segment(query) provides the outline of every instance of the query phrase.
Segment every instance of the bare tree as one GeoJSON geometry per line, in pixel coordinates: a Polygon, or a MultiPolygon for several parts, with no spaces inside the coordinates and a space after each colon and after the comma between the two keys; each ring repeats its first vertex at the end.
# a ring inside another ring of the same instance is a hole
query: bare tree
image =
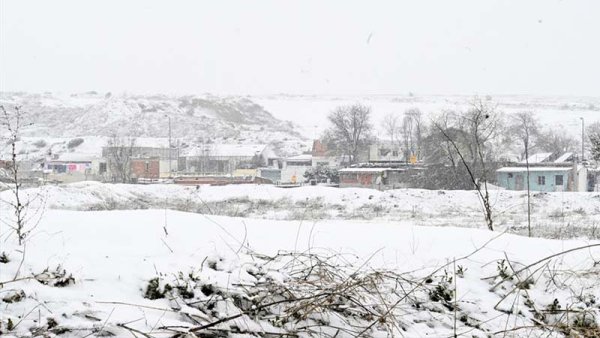
{"type": "Polygon", "coordinates": [[[529,153],[531,145],[531,139],[537,134],[539,129],[537,120],[532,112],[521,112],[514,115],[515,122],[512,128],[515,134],[521,142],[524,148],[527,173],[527,198],[528,232],[529,237],[532,237],[531,228],[531,204],[530,181],[530,176],[529,153]]]}
{"type": "Polygon", "coordinates": [[[405,113],[402,122],[402,133],[404,152],[404,156],[407,161],[410,156],[414,153],[413,140],[413,120],[411,116],[405,113]]]}
{"type": "Polygon", "coordinates": [[[108,141],[107,145],[104,149],[104,157],[107,158],[107,165],[110,171],[110,174],[113,182],[128,183],[131,181],[131,161],[133,154],[133,148],[135,145],[135,138],[127,137],[121,137],[113,134],[108,141]]]}
{"type": "Polygon", "coordinates": [[[539,133],[538,137],[539,149],[543,151],[555,154],[559,154],[567,152],[576,152],[578,148],[579,142],[572,136],[568,133],[561,127],[555,128],[546,130],[539,133]]]}
{"type": "Polygon", "coordinates": [[[590,151],[591,157],[595,162],[600,162],[600,122],[596,122],[591,124],[587,128],[587,135],[590,142],[590,151]]]}
{"type": "Polygon", "coordinates": [[[372,126],[370,122],[370,117],[371,111],[370,107],[360,104],[341,106],[337,108],[329,114],[328,118],[332,126],[326,131],[325,136],[329,145],[335,145],[331,148],[337,149],[349,157],[349,162],[353,164],[357,162],[360,149],[366,145],[370,141],[372,126]]]}
{"type": "Polygon", "coordinates": [[[400,133],[400,123],[398,115],[392,113],[388,113],[390,114],[385,115],[381,123],[381,125],[386,135],[390,138],[392,145],[396,145],[397,140],[398,142],[398,137],[400,133]]]}
{"type": "Polygon", "coordinates": [[[14,202],[9,202],[14,212],[15,218],[15,224],[9,223],[9,225],[15,232],[18,239],[19,245],[22,245],[27,233],[25,230],[25,213],[26,203],[22,202],[21,189],[21,183],[19,169],[19,163],[17,159],[16,143],[19,139],[21,130],[24,124],[23,115],[19,107],[15,107],[13,112],[7,111],[4,106],[0,106],[2,113],[2,125],[8,132],[8,143],[11,148],[11,156],[10,165],[8,169],[10,176],[10,188],[14,197],[14,202]]]}
{"type": "Polygon", "coordinates": [[[408,119],[410,122],[410,143],[412,152],[417,158],[421,158],[422,154],[421,155],[422,141],[424,125],[422,121],[422,115],[421,111],[417,108],[411,108],[405,112],[405,119],[408,119]]]}
{"type": "Polygon", "coordinates": [[[471,103],[471,109],[464,113],[458,115],[454,120],[457,124],[452,127],[449,124],[443,125],[435,121],[432,122],[434,126],[448,142],[454,152],[457,156],[459,162],[462,163],[468,174],[470,180],[478,194],[488,229],[493,231],[493,217],[487,181],[488,181],[486,164],[490,159],[491,148],[489,144],[496,135],[498,129],[500,118],[500,113],[496,111],[495,106],[484,102],[476,97],[471,103]]]}

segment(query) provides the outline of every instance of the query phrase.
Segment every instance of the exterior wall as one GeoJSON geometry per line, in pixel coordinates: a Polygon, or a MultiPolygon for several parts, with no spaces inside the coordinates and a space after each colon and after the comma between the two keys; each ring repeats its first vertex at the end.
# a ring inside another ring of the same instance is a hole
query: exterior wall
{"type": "Polygon", "coordinates": [[[103,181],[104,177],[100,175],[92,174],[88,174],[80,172],[74,172],[72,173],[68,173],[52,174],[54,173],[44,174],[44,178],[49,181],[55,181],[63,183],[71,183],[83,181],[103,181]]]}
{"type": "Polygon", "coordinates": [[[93,160],[91,163],[91,170],[92,174],[97,175],[102,175],[106,174],[107,170],[107,165],[105,161],[97,159],[98,160],[93,160]]]}
{"type": "Polygon", "coordinates": [[[286,183],[293,182],[293,177],[297,178],[295,183],[299,183],[304,181],[304,173],[313,166],[307,165],[305,166],[285,166],[281,171],[281,182],[286,183]]]}
{"type": "Polygon", "coordinates": [[[335,167],[339,166],[339,164],[335,157],[321,156],[313,156],[312,159],[312,166],[315,167],[319,165],[323,165],[331,167],[335,167]]]}
{"type": "Polygon", "coordinates": [[[387,162],[385,161],[394,162],[404,162],[404,155],[401,148],[399,146],[385,145],[380,144],[376,145],[371,145],[369,148],[369,162],[387,162]]]}
{"type": "Polygon", "coordinates": [[[170,177],[175,173],[178,171],[178,161],[176,158],[170,161],[161,159],[159,162],[159,177],[162,178],[166,178],[170,177]]]}
{"type": "Polygon", "coordinates": [[[132,177],[141,178],[158,179],[160,174],[160,164],[158,158],[154,159],[132,159],[131,162],[132,177]]]}
{"type": "MultiPolygon", "coordinates": [[[[529,180],[530,184],[530,190],[544,192],[567,191],[573,191],[573,184],[571,183],[573,179],[571,170],[568,171],[531,171],[529,180]],[[556,185],[556,176],[560,175],[563,175],[563,185],[556,185]],[[540,184],[539,177],[545,177],[545,184],[540,184]]],[[[510,173],[508,172],[498,172],[497,175],[498,185],[507,189],[508,190],[527,190],[527,172],[523,171],[510,173]]]]}
{"type": "MultiPolygon", "coordinates": [[[[143,158],[158,157],[164,160],[173,159],[177,159],[179,156],[179,149],[175,148],[146,147],[133,146],[131,149],[131,157],[136,158],[143,158]]],[[[106,158],[110,157],[110,155],[115,147],[102,147],[102,157],[106,158]]],[[[129,148],[128,146],[123,148],[129,148]]]]}
{"type": "Polygon", "coordinates": [[[259,170],[259,176],[267,179],[274,183],[281,181],[281,171],[280,169],[268,168],[262,168],[260,169],[259,170]]]}
{"type": "Polygon", "coordinates": [[[45,169],[53,172],[54,173],[85,173],[86,171],[90,172],[92,168],[92,161],[86,162],[78,162],[56,161],[50,161],[45,164],[45,169]]]}
{"type": "Polygon", "coordinates": [[[589,191],[588,190],[588,172],[586,168],[582,166],[582,168],[578,170],[576,177],[576,191],[583,192],[589,191]]]}
{"type": "Polygon", "coordinates": [[[378,188],[375,183],[376,181],[376,177],[380,175],[380,173],[374,172],[347,172],[341,173],[340,171],[340,187],[352,187],[371,188],[375,189],[378,188]]]}
{"type": "Polygon", "coordinates": [[[253,177],[257,176],[258,170],[256,169],[235,169],[232,175],[235,177],[242,177],[249,176],[253,177]]]}
{"type": "Polygon", "coordinates": [[[251,166],[254,157],[246,157],[210,156],[189,156],[180,162],[185,162],[185,166],[180,169],[189,173],[215,174],[224,175],[233,175],[236,169],[244,169],[239,167],[247,164],[251,166]]]}

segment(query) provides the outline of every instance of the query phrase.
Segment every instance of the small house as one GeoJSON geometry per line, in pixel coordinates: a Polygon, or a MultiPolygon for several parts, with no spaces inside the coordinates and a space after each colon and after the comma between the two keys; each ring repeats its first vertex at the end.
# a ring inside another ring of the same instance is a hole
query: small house
{"type": "Polygon", "coordinates": [[[380,143],[369,145],[369,163],[403,163],[407,162],[403,152],[400,146],[391,142],[378,142],[380,143]]]}
{"type": "Polygon", "coordinates": [[[243,173],[245,169],[255,169],[264,165],[271,159],[276,157],[270,146],[263,144],[206,144],[201,146],[187,149],[180,159],[181,168],[184,172],[189,174],[214,175],[231,175],[243,173]]]}
{"type": "Polygon", "coordinates": [[[377,168],[371,167],[367,168],[356,167],[358,168],[346,168],[338,170],[340,181],[339,185],[341,188],[348,187],[354,187],[378,189],[390,189],[407,187],[406,177],[405,173],[409,170],[405,168],[377,168]]]}
{"type": "Polygon", "coordinates": [[[288,183],[299,183],[304,181],[304,175],[307,170],[313,167],[313,158],[312,154],[302,154],[297,156],[289,157],[284,159],[283,164],[281,171],[281,182],[288,183]]]}
{"type": "MultiPolygon", "coordinates": [[[[530,190],[544,192],[573,191],[587,191],[587,171],[584,166],[575,164],[566,166],[559,166],[555,165],[547,166],[537,164],[529,167],[529,186],[530,190]]],[[[505,167],[497,170],[497,181],[498,185],[508,190],[527,190],[528,186],[527,182],[528,170],[526,166],[519,166],[505,167]]]]}
{"type": "Polygon", "coordinates": [[[160,157],[150,157],[148,158],[135,158],[131,159],[131,172],[132,178],[139,179],[156,179],[160,178],[160,157]]]}
{"type": "Polygon", "coordinates": [[[98,156],[94,154],[78,153],[62,153],[60,154],[53,154],[46,159],[43,165],[43,171],[46,179],[59,181],[67,183],[88,180],[102,180],[102,174],[107,170],[104,161],[98,156]]]}
{"type": "Polygon", "coordinates": [[[539,153],[531,155],[529,158],[513,165],[501,168],[496,171],[498,185],[508,190],[527,190],[528,188],[533,191],[547,192],[568,191],[588,191],[588,178],[586,166],[574,163],[575,158],[573,153],[567,152],[558,156],[552,153],[539,153]]]}

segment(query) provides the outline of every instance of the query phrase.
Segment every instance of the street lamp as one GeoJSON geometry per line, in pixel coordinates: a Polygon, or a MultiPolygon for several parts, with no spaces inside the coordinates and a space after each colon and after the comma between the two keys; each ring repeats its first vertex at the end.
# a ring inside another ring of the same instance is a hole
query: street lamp
{"type": "Polygon", "coordinates": [[[173,177],[172,176],[172,158],[171,151],[172,147],[171,136],[171,118],[169,115],[165,114],[164,116],[168,118],[168,142],[169,144],[168,149],[169,169],[169,178],[173,177]]]}
{"type": "Polygon", "coordinates": [[[584,123],[584,118],[582,117],[580,117],[581,123],[581,155],[582,163],[584,160],[584,147],[585,141],[584,143],[585,137],[584,139],[585,134],[584,123]]]}

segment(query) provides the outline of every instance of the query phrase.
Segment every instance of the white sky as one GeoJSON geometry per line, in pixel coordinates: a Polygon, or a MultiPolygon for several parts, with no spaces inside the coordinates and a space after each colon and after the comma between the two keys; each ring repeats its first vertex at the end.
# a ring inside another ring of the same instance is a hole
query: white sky
{"type": "Polygon", "coordinates": [[[88,90],[151,93],[180,93],[255,94],[282,93],[317,94],[404,94],[410,91],[419,94],[467,94],[480,93],[503,94],[580,95],[598,96],[600,87],[600,0],[481,1],[286,1],[12,1],[0,0],[0,90],[53,91],[75,92],[88,90]]]}

